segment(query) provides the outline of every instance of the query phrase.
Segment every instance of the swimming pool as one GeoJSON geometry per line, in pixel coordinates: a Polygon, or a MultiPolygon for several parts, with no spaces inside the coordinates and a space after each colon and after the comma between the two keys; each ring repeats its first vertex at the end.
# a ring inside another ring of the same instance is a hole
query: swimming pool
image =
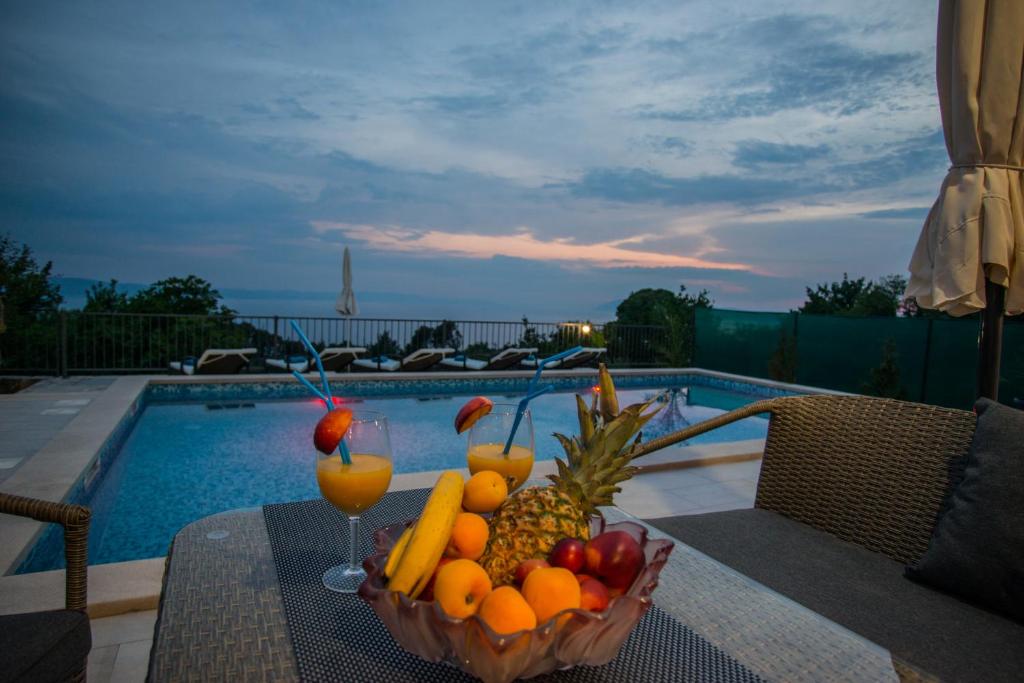
{"type": "MultiPolygon", "coordinates": [[[[274,400],[272,394],[249,395],[207,392],[212,400],[174,402],[175,394],[158,395],[150,396],[118,450],[94,482],[86,482],[78,501],[93,508],[89,547],[90,565],[163,556],[176,532],[191,521],[225,510],[317,497],[311,431],[323,412],[322,403],[308,399],[274,400]]],[[[464,381],[462,395],[406,396],[372,396],[350,399],[353,408],[381,411],[389,417],[396,474],[465,466],[465,435],[454,434],[453,417],[472,389],[464,381]]],[[[693,385],[676,399],[673,422],[652,421],[646,431],[649,437],[683,426],[680,418],[693,424],[764,396],[693,385]]],[[[532,404],[538,461],[563,454],[552,432],[574,435],[578,430],[572,390],[539,397],[532,404]]],[[[62,567],[60,532],[44,534],[18,569],[19,573],[62,567]]],[[[750,418],[692,440],[697,443],[763,438],[768,421],[750,418]]],[[[641,401],[664,390],[660,387],[620,389],[620,406],[641,401]]],[[[521,395],[483,392],[497,402],[512,403],[521,395]]],[[[589,395],[589,386],[575,390],[589,395]]],[[[675,380],[664,384],[679,389],[675,380]]]]}

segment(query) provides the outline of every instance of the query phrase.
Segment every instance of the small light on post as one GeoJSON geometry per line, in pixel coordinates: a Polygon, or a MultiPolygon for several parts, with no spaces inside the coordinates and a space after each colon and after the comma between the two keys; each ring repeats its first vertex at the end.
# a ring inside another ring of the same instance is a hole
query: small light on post
{"type": "Polygon", "coordinates": [[[589,323],[585,323],[581,325],[580,329],[582,333],[582,334],[587,335],[591,332],[591,326],[589,323]]]}

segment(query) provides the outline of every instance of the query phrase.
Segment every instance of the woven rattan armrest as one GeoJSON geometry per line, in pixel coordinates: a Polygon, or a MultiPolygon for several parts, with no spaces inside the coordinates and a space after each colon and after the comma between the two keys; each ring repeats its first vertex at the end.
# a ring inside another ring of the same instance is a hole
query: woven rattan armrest
{"type": "Polygon", "coordinates": [[[64,531],[64,540],[66,564],[66,610],[85,610],[87,603],[87,541],[91,513],[89,509],[82,506],[38,500],[0,492],[0,513],[9,514],[34,519],[42,522],[62,524],[64,531]]]}
{"type": "Polygon", "coordinates": [[[771,412],[775,399],[755,402],[667,435],[641,444],[633,456],[635,458],[687,440],[694,437],[726,425],[758,414],[771,412]]]}

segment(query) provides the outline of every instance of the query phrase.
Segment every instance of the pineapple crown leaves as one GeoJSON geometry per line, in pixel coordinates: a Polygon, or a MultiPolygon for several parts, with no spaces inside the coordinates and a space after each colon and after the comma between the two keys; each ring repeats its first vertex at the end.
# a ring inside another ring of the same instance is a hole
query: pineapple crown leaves
{"type": "Polygon", "coordinates": [[[596,506],[611,504],[614,494],[621,490],[618,484],[632,477],[638,469],[629,465],[641,440],[640,430],[657,413],[659,408],[646,413],[647,409],[657,401],[657,396],[645,402],[631,405],[619,412],[614,384],[604,364],[600,368],[599,389],[589,409],[581,397],[577,395],[577,410],[580,426],[580,436],[570,438],[561,434],[555,434],[566,453],[566,461],[556,458],[558,473],[548,477],[559,489],[564,491],[586,511],[592,513],[596,506]]]}

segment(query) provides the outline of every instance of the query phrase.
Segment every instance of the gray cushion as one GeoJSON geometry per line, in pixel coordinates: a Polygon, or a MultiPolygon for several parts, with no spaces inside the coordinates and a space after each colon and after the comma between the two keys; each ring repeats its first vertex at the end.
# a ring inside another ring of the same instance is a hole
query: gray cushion
{"type": "Polygon", "coordinates": [[[84,667],[91,647],[91,632],[89,618],[84,612],[73,610],[57,610],[43,612],[0,616],[0,681],[22,681],[34,683],[44,683],[52,681],[66,681],[75,673],[84,667]]]}
{"type": "Polygon", "coordinates": [[[1019,680],[1024,669],[1024,625],[903,578],[903,564],[766,509],[748,509],[724,512],[649,520],[654,526],[891,651],[893,655],[929,673],[952,681],[980,681],[1019,680]]]}
{"type": "Polygon", "coordinates": [[[979,603],[1024,622],[1024,412],[982,398],[975,406],[978,420],[961,483],[954,489],[948,505],[936,524],[928,549],[916,564],[907,568],[908,577],[979,603]]]}

